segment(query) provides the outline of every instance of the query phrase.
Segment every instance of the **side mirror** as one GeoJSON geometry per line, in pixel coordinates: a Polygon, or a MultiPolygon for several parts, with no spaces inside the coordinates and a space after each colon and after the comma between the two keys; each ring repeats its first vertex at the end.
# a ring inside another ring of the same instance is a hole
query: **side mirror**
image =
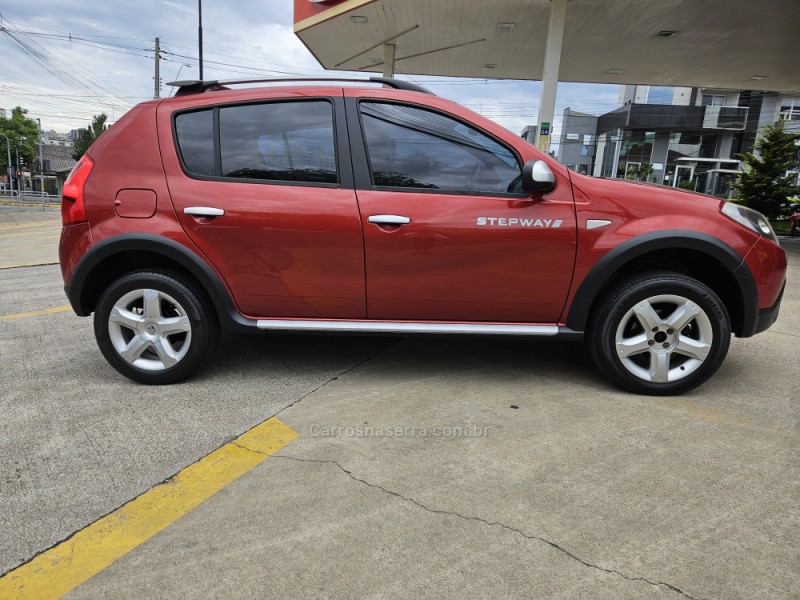
{"type": "Polygon", "coordinates": [[[522,189],[527,192],[545,194],[554,190],[556,186],[556,179],[554,174],[547,164],[541,160],[530,160],[523,166],[522,175],[522,189]]]}

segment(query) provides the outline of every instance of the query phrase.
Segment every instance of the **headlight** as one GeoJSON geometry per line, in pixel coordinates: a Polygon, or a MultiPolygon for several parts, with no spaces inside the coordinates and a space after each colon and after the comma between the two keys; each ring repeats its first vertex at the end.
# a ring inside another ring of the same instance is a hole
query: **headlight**
{"type": "Polygon", "coordinates": [[[741,205],[730,202],[725,202],[721,208],[721,212],[728,217],[737,222],[778,244],[778,241],[773,229],[766,217],[759,212],[741,205]]]}

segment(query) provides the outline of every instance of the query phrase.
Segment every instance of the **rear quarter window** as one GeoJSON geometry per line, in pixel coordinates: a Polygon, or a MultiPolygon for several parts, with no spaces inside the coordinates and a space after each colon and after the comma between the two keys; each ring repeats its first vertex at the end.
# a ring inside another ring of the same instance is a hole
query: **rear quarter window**
{"type": "Polygon", "coordinates": [[[194,174],[206,176],[216,176],[215,162],[214,157],[215,153],[213,129],[213,109],[179,114],[174,121],[180,154],[187,171],[194,174]]]}

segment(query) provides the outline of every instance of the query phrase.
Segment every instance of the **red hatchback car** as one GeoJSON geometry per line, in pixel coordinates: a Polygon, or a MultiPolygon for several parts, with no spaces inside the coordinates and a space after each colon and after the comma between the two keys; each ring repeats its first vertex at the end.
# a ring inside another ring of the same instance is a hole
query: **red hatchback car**
{"type": "Polygon", "coordinates": [[[670,188],[591,178],[576,174],[495,123],[404,81],[374,78],[357,87],[329,81],[230,89],[235,82],[181,82],[176,97],[139,104],[109,129],[82,158],[64,185],[60,258],[67,297],[78,316],[94,315],[95,334],[101,351],[118,372],[146,384],[172,383],[188,377],[212,353],[221,331],[292,331],[527,336],[586,340],[599,369],[617,385],[637,393],[677,394],[701,384],[715,372],[727,354],[731,333],[744,338],[765,330],[777,319],[788,261],[767,220],[755,211],[714,198],[670,188]]]}

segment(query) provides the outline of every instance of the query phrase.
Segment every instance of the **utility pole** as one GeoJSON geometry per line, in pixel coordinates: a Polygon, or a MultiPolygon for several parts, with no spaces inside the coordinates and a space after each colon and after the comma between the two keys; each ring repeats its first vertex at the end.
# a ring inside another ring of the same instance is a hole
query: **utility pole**
{"type": "Polygon", "coordinates": [[[154,89],[154,99],[160,98],[160,38],[156,36],[155,41],[155,66],[154,89]]]}
{"type": "Polygon", "coordinates": [[[198,0],[198,19],[199,27],[198,25],[199,68],[199,80],[203,82],[203,42],[202,19],[202,0],[198,0]]]}
{"type": "Polygon", "coordinates": [[[39,163],[39,167],[40,189],[42,201],[42,210],[44,210],[44,178],[43,165],[42,142],[42,137],[41,122],[40,117],[36,119],[38,126],[38,143],[39,163]]]}
{"type": "Polygon", "coordinates": [[[10,188],[10,192],[14,190],[12,174],[16,172],[12,170],[11,157],[10,146],[10,142],[8,136],[4,134],[0,134],[5,137],[7,146],[8,161],[7,168],[8,180],[10,188]]]}
{"type": "Polygon", "coordinates": [[[16,151],[15,176],[17,179],[17,188],[18,192],[24,191],[24,181],[22,181],[21,173],[22,171],[20,163],[19,154],[19,150],[20,146],[24,145],[26,139],[23,135],[17,140],[16,151]]]}

